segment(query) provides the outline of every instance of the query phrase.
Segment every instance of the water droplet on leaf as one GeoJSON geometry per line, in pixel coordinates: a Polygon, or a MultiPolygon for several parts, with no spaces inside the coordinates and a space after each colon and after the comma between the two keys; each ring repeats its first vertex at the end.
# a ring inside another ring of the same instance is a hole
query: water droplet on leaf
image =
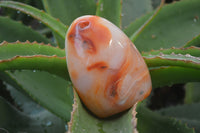
{"type": "Polygon", "coordinates": [[[47,127],[49,127],[53,125],[54,124],[50,121],[49,120],[46,124],[47,127]]]}
{"type": "Polygon", "coordinates": [[[101,4],[100,7],[100,11],[103,11],[103,4],[101,4]]]}

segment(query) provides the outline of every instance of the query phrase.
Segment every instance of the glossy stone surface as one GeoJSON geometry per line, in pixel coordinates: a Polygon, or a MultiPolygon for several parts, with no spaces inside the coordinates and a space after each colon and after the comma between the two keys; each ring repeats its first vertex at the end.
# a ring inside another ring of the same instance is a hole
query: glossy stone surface
{"type": "Polygon", "coordinates": [[[134,45],[124,33],[117,27],[106,19],[100,17],[87,15],[76,19],[69,28],[66,37],[66,53],[68,69],[72,81],[74,86],[80,97],[83,102],[89,110],[99,117],[107,117],[112,115],[123,111],[133,106],[137,102],[142,100],[147,97],[150,93],[152,88],[151,81],[148,69],[142,57],[134,45]]]}

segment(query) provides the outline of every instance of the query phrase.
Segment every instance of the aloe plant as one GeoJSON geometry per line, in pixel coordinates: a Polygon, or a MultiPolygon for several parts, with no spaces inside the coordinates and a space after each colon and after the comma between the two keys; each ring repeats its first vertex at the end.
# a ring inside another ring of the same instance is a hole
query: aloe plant
{"type": "Polygon", "coordinates": [[[45,11],[32,6],[22,3],[11,1],[0,1],[0,9],[5,9],[9,8],[32,17],[45,25],[45,27],[53,34],[53,39],[49,38],[27,26],[8,17],[0,16],[0,86],[0,90],[7,90],[10,94],[11,99],[14,99],[14,104],[7,103],[9,98],[3,99],[4,94],[0,94],[0,132],[18,132],[41,133],[45,132],[52,133],[56,132],[85,133],[151,133],[196,133],[200,132],[200,116],[199,112],[200,108],[199,90],[200,72],[200,23],[199,19],[200,15],[200,0],[184,0],[167,4],[163,1],[157,0],[98,0],[97,2],[93,0],[87,0],[83,1],[77,0],[42,0],[45,11]],[[145,61],[149,68],[153,85],[153,91],[149,98],[139,103],[130,109],[118,115],[105,119],[100,119],[91,114],[82,103],[73,88],[68,74],[65,56],[64,45],[65,35],[68,28],[74,19],[85,14],[96,15],[106,18],[122,29],[133,42],[141,53],[145,61]],[[184,103],[176,106],[159,109],[155,111],[151,110],[148,105],[151,104],[151,98],[157,90],[165,86],[170,86],[181,83],[185,85],[185,92],[184,103]]]}

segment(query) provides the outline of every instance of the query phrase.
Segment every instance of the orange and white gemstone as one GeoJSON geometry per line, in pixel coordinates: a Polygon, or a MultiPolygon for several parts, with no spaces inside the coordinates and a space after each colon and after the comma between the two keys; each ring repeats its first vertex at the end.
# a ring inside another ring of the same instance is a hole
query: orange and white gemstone
{"type": "Polygon", "coordinates": [[[79,96],[88,109],[96,115],[101,118],[110,116],[123,111],[133,106],[137,102],[142,100],[147,97],[150,93],[152,88],[151,81],[148,69],[142,57],[134,45],[124,33],[117,27],[106,19],[96,16],[87,15],[78,18],[72,23],[67,32],[65,45],[66,49],[66,53],[68,69],[72,82],[79,96]]]}

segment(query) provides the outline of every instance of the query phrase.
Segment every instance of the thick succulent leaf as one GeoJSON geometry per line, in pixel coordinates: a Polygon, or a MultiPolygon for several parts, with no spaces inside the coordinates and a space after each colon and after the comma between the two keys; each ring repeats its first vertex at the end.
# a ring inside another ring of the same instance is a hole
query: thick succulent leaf
{"type": "Polygon", "coordinates": [[[185,83],[191,81],[199,81],[199,77],[198,75],[200,71],[200,49],[196,47],[190,47],[186,48],[179,48],[163,49],[142,54],[150,70],[152,78],[153,86],[154,88],[163,86],[167,85],[171,85],[177,83],[185,83]],[[166,66],[171,66],[169,67],[166,66]]]}
{"type": "Polygon", "coordinates": [[[62,23],[58,20],[52,17],[43,11],[35,8],[33,7],[22,3],[10,1],[0,1],[0,7],[6,7],[21,11],[22,12],[23,12],[31,16],[45,24],[47,26],[60,36],[64,39],[65,39],[65,35],[67,30],[67,27],[62,23]]]}
{"type": "Polygon", "coordinates": [[[73,94],[72,90],[71,83],[57,76],[50,74],[46,72],[36,71],[27,71],[23,70],[25,71],[5,72],[1,72],[0,74],[0,78],[12,85],[16,88],[24,92],[30,96],[30,97],[41,105],[61,118],[66,121],[70,120],[70,113],[72,109],[73,98],[73,94]]]}
{"type": "Polygon", "coordinates": [[[142,54],[144,57],[150,55],[169,54],[167,55],[173,54],[171,55],[176,54],[184,54],[182,55],[190,54],[191,56],[200,57],[200,48],[192,46],[191,47],[183,48],[175,48],[173,47],[169,49],[152,50],[149,52],[142,52],[142,54]]]}
{"type": "Polygon", "coordinates": [[[159,13],[161,10],[164,4],[164,0],[161,0],[160,6],[154,11],[148,14],[143,17],[142,17],[129,25],[128,28],[125,29],[125,32],[133,42],[134,42],[143,31],[154,19],[159,13]]]}
{"type": "Polygon", "coordinates": [[[187,83],[185,86],[185,97],[184,102],[187,104],[195,103],[200,102],[200,82],[190,82],[192,83],[187,83]]]}
{"type": "MultiPolygon", "coordinates": [[[[69,77],[67,71],[66,62],[64,58],[62,56],[65,54],[63,50],[49,46],[35,44],[33,43],[32,45],[28,44],[19,44],[19,43],[15,45],[14,44],[2,45],[2,52],[0,46],[0,53],[2,53],[1,57],[5,58],[7,60],[1,62],[2,66],[2,70],[11,69],[31,69],[35,70],[36,69],[49,71],[50,72],[69,79],[69,77]],[[24,48],[31,51],[26,53],[22,52],[24,48]],[[31,55],[35,54],[46,55],[44,56],[33,56],[31,55]],[[57,55],[57,56],[61,56],[62,58],[54,56],[52,56],[53,53],[57,55]],[[27,62],[33,62],[31,61],[35,61],[36,62],[32,64],[27,62]],[[56,67],[60,69],[50,69],[53,68],[56,67]],[[23,61],[24,65],[20,65],[23,61]],[[17,55],[21,55],[17,57],[14,56],[17,55]],[[25,56],[29,56],[30,57],[25,57],[25,56]],[[19,45],[18,49],[17,45],[19,45]]],[[[187,67],[189,67],[189,68],[186,68],[181,67],[180,70],[176,71],[177,75],[172,77],[174,78],[178,78],[179,80],[176,79],[173,81],[169,74],[174,75],[174,74],[169,72],[174,70],[170,68],[173,68],[178,69],[178,67],[166,67],[151,69],[152,75],[152,79],[154,86],[166,85],[181,82],[181,81],[184,83],[190,81],[198,81],[199,79],[199,70],[197,69],[196,70],[191,68],[190,67],[196,68],[199,68],[198,62],[197,64],[195,64],[196,59],[186,60],[181,60],[175,59],[170,59],[167,63],[159,60],[157,65],[156,62],[151,66],[160,66],[164,64],[168,66],[171,65],[177,65],[187,67]],[[194,77],[188,73],[189,71],[193,71],[191,72],[194,73],[194,77]],[[160,75],[167,74],[168,76],[164,78],[160,75]],[[187,74],[186,73],[190,75],[186,76],[181,76],[185,74],[187,74]],[[184,73],[184,68],[187,71],[185,72],[184,73]],[[195,80],[195,76],[196,74],[197,78],[195,80]],[[159,74],[160,71],[163,74],[159,74]],[[176,61],[178,60],[179,62],[176,61]]],[[[177,53],[189,53],[193,55],[198,56],[199,55],[198,48],[193,47],[185,49],[181,50],[182,49],[177,49],[161,50],[162,52],[167,54],[172,52],[177,53]]],[[[157,54],[159,52],[157,51],[153,51],[152,56],[157,54]]],[[[147,65],[151,65],[150,63],[147,65]]]]}
{"type": "Polygon", "coordinates": [[[122,26],[123,28],[127,26],[132,22],[136,20],[138,18],[153,10],[152,3],[150,0],[123,0],[122,3],[122,15],[121,13],[122,19],[122,26]]]}
{"type": "Polygon", "coordinates": [[[47,133],[64,132],[65,130],[65,126],[63,121],[50,113],[46,111],[43,111],[34,115],[30,116],[25,115],[22,113],[18,111],[4,100],[4,99],[0,97],[0,109],[1,107],[0,114],[0,132],[3,133],[15,133],[19,132],[38,133],[47,133]]]}
{"type": "Polygon", "coordinates": [[[155,12],[151,12],[143,16],[138,19],[137,19],[126,27],[125,28],[123,31],[124,31],[124,32],[129,38],[133,35],[136,35],[133,33],[137,33],[135,32],[140,29],[140,26],[141,28],[143,24],[144,25],[146,21],[148,21],[153,14],[155,12]]]}
{"type": "MultiPolygon", "coordinates": [[[[59,19],[60,21],[69,26],[72,22],[75,19],[80,16],[89,14],[91,15],[95,14],[96,8],[96,4],[94,0],[83,0],[85,1],[79,0],[56,0],[58,1],[52,0],[43,0],[43,4],[46,11],[54,17],[59,19]]],[[[63,49],[64,47],[64,38],[61,38],[55,34],[54,35],[57,41],[57,44],[58,42],[63,49]]]]}
{"type": "Polygon", "coordinates": [[[130,38],[135,41],[134,42],[137,48],[141,51],[148,51],[152,49],[169,48],[173,46],[177,47],[181,47],[184,45],[194,37],[198,35],[199,35],[200,28],[199,25],[200,21],[198,19],[200,15],[200,1],[198,0],[181,0],[183,1],[176,2],[172,4],[166,5],[162,8],[160,9],[159,13],[155,14],[158,15],[155,17],[144,26],[143,25],[143,30],[138,33],[140,34],[132,37],[130,38]]]}
{"type": "Polygon", "coordinates": [[[194,130],[192,128],[188,128],[185,124],[178,121],[178,120],[162,116],[157,113],[151,111],[145,107],[140,105],[136,108],[137,112],[138,112],[136,116],[138,120],[137,127],[139,133],[194,133],[194,130]]]}
{"type": "Polygon", "coordinates": [[[0,60],[10,59],[16,56],[25,56],[42,55],[51,56],[55,55],[59,57],[65,57],[65,51],[59,48],[48,45],[44,45],[44,43],[33,42],[31,43],[28,41],[24,42],[20,42],[18,41],[13,43],[5,42],[1,43],[0,46],[0,60]]]}
{"type": "Polygon", "coordinates": [[[37,32],[33,30],[29,27],[23,25],[22,23],[14,21],[6,17],[1,17],[0,15],[0,42],[5,41],[14,42],[18,40],[20,41],[24,41],[28,40],[33,41],[37,41],[47,43],[49,43],[49,40],[37,32]]]}
{"type": "Polygon", "coordinates": [[[124,113],[114,117],[105,119],[100,119],[96,117],[86,110],[86,109],[81,102],[76,92],[74,98],[73,110],[70,123],[69,124],[69,129],[68,133],[136,133],[135,128],[136,124],[135,115],[136,112],[134,111],[135,109],[133,108],[129,110],[124,113]]]}
{"type": "MultiPolygon", "coordinates": [[[[176,66],[192,68],[199,69],[200,71],[200,58],[198,57],[192,56],[189,54],[184,55],[182,54],[175,54],[173,53],[169,55],[170,54],[165,54],[161,53],[158,55],[153,55],[143,56],[144,59],[148,66],[148,67],[152,67],[167,66],[176,66]]],[[[200,54],[200,51],[199,52],[200,54]]]]}
{"type": "Polygon", "coordinates": [[[179,83],[196,82],[200,81],[200,69],[189,68],[174,66],[171,66],[167,67],[162,67],[154,68],[150,68],[150,72],[152,81],[153,88],[162,87],[168,85],[168,86],[179,83]]]}
{"type": "Polygon", "coordinates": [[[200,112],[199,114],[200,108],[200,103],[195,103],[197,104],[192,104],[186,105],[188,104],[182,105],[171,107],[165,108],[158,111],[157,112],[164,116],[173,117],[177,119],[178,120],[179,120],[183,123],[184,123],[189,127],[190,127],[194,129],[196,133],[199,133],[200,131],[200,112]]]}
{"type": "Polygon", "coordinates": [[[67,70],[67,66],[65,58],[61,58],[56,56],[41,56],[38,55],[34,56],[17,56],[11,59],[5,60],[0,60],[0,69],[1,71],[10,70],[37,70],[46,71],[50,73],[54,74],[69,80],[69,78],[67,70]]]}
{"type": "Polygon", "coordinates": [[[116,25],[116,26],[121,27],[121,14],[122,0],[98,0],[96,15],[100,16],[107,19],[116,25]]]}
{"type": "Polygon", "coordinates": [[[64,50],[47,45],[39,44],[35,42],[31,43],[27,42],[23,43],[18,42],[14,43],[7,43],[5,42],[0,45],[0,70],[22,70],[26,69],[31,70],[40,70],[47,71],[65,78],[69,80],[69,76],[68,75],[66,62],[65,58],[65,54],[64,50]]]}
{"type": "Polygon", "coordinates": [[[199,35],[195,37],[191,40],[186,43],[187,44],[182,47],[185,47],[196,46],[200,47],[200,35],[199,35]]]}
{"type": "MultiPolygon", "coordinates": [[[[131,133],[136,132],[136,129],[134,129],[136,122],[135,117],[132,121],[132,115],[136,113],[134,112],[135,108],[133,108],[117,116],[111,117],[113,118],[103,119],[99,119],[92,115],[85,108],[80,101],[76,93],[75,96],[75,102],[73,106],[73,111],[70,123],[69,124],[69,132],[72,133],[85,133],[83,132],[92,133],[97,133],[101,132],[103,133],[122,132],[131,133]],[[87,121],[87,123],[84,122],[87,121]]],[[[137,112],[138,112],[136,116],[138,121],[137,126],[137,128],[138,132],[143,133],[161,133],[159,132],[166,133],[174,133],[194,133],[193,129],[188,128],[187,126],[181,123],[174,119],[166,118],[168,117],[163,117],[160,115],[151,111],[145,107],[140,105],[136,107],[137,112]]]]}
{"type": "Polygon", "coordinates": [[[43,0],[43,4],[46,11],[54,17],[59,19],[60,21],[69,26],[72,22],[72,21],[78,17],[82,16],[83,15],[94,15],[96,10],[96,4],[94,0],[83,0],[85,1],[79,0],[61,0],[57,1],[53,0],[43,0]]]}
{"type": "Polygon", "coordinates": [[[171,85],[177,83],[185,83],[191,81],[199,81],[199,77],[198,75],[200,71],[200,66],[199,68],[200,62],[200,49],[197,47],[189,47],[187,48],[178,48],[164,49],[148,52],[146,52],[142,53],[143,56],[150,70],[151,75],[154,89],[155,88],[160,87],[167,85],[171,85]]]}
{"type": "Polygon", "coordinates": [[[22,114],[29,115],[34,115],[44,110],[44,108],[43,108],[38,104],[35,102],[28,96],[24,94],[23,93],[23,92],[18,90],[9,84],[5,82],[4,83],[5,87],[6,85],[6,90],[9,91],[11,97],[14,101],[14,105],[18,107],[20,111],[24,113],[22,114]]]}

